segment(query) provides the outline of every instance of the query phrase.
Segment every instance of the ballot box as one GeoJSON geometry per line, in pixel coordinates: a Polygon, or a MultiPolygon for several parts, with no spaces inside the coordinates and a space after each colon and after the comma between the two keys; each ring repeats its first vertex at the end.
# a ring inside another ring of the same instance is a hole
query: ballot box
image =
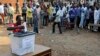
{"type": "MultiPolygon", "coordinates": [[[[34,52],[31,52],[24,55],[22,56],[52,56],[52,51],[51,53],[52,49],[48,47],[43,45],[35,44],[34,52]]],[[[11,53],[11,49],[9,45],[6,46],[2,46],[2,48],[0,50],[5,50],[1,52],[3,53],[0,54],[0,56],[20,56],[13,53],[11,53]]]]}
{"type": "Polygon", "coordinates": [[[15,33],[9,34],[9,36],[11,43],[11,51],[13,54],[20,55],[18,56],[24,55],[28,53],[33,53],[34,52],[35,42],[35,33],[31,32],[25,32],[21,33],[15,33]]]}

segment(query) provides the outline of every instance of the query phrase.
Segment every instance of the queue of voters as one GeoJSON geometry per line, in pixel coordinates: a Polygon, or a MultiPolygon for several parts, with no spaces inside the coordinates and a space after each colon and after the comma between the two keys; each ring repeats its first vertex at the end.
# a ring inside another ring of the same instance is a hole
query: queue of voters
{"type": "MultiPolygon", "coordinates": [[[[88,29],[88,25],[91,23],[92,24],[100,24],[100,7],[99,7],[100,5],[96,3],[95,5],[95,2],[93,6],[92,4],[92,6],[87,3],[82,4],[80,3],[71,3],[55,2],[47,4],[46,4],[43,2],[38,3],[32,2],[33,3],[27,2],[29,3],[23,3],[23,7],[22,5],[21,10],[20,17],[23,17],[23,21],[25,22],[27,26],[25,27],[29,28],[32,27],[32,30],[37,33],[39,33],[39,29],[41,29],[45,27],[49,27],[47,26],[52,25],[52,30],[51,28],[52,33],[55,33],[55,28],[56,30],[55,26],[57,25],[59,30],[59,33],[62,34],[63,30],[68,29],[75,29],[73,28],[82,29],[88,29]]],[[[4,4],[0,3],[0,14],[2,21],[3,24],[15,23],[13,22],[14,18],[13,15],[14,17],[15,10],[13,6],[11,5],[13,4],[8,3],[10,4],[4,4]]],[[[93,31],[97,31],[100,29],[97,27],[93,27],[93,31]]],[[[19,23],[21,23],[21,21],[16,22],[19,23]]],[[[17,20],[17,17],[16,18],[17,20]]]]}

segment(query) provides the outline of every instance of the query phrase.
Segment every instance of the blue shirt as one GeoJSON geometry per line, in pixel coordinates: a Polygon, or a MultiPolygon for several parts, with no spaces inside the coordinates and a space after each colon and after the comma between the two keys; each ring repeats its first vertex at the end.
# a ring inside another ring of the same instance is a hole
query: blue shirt
{"type": "Polygon", "coordinates": [[[76,16],[82,17],[81,16],[81,8],[76,8],[76,16]]]}
{"type": "Polygon", "coordinates": [[[71,18],[75,18],[76,14],[75,9],[74,8],[70,10],[69,13],[69,17],[71,18]]]}

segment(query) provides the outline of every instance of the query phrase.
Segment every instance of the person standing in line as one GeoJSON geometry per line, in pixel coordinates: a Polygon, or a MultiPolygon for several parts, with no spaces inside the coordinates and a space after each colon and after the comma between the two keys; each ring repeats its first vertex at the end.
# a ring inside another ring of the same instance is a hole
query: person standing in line
{"type": "Polygon", "coordinates": [[[6,2],[4,5],[4,11],[5,19],[4,17],[5,24],[7,24],[9,20],[8,19],[8,6],[6,2]]]}
{"type": "Polygon", "coordinates": [[[53,26],[52,33],[55,33],[55,27],[57,23],[59,29],[59,33],[62,34],[61,27],[61,15],[62,11],[61,8],[57,11],[56,18],[54,21],[53,26]]]}
{"type": "Polygon", "coordinates": [[[67,11],[70,11],[72,6],[71,2],[70,4],[69,2],[67,5],[67,11]]]}
{"type": "Polygon", "coordinates": [[[2,23],[4,23],[4,6],[0,1],[0,15],[2,18],[2,23]]]}
{"type": "Polygon", "coordinates": [[[40,17],[40,15],[41,9],[39,5],[37,5],[36,8],[38,18],[39,22],[39,28],[41,28],[41,21],[42,21],[40,17]]]}
{"type": "Polygon", "coordinates": [[[52,21],[53,23],[56,17],[56,8],[54,3],[52,6],[52,19],[51,19],[52,21]]]}
{"type": "Polygon", "coordinates": [[[89,20],[90,14],[90,8],[88,6],[86,13],[86,23],[85,28],[88,29],[88,26],[90,19],[89,20]]]}
{"type": "Polygon", "coordinates": [[[81,28],[85,27],[84,26],[85,15],[84,6],[82,6],[81,9],[81,19],[79,27],[80,25],[80,29],[81,28]]]}
{"type": "Polygon", "coordinates": [[[52,15],[53,11],[52,10],[53,8],[51,4],[50,4],[46,7],[48,7],[47,12],[48,10],[48,17],[49,15],[48,19],[49,17],[49,21],[51,24],[52,15]]]}
{"type": "Polygon", "coordinates": [[[90,17],[89,15],[89,23],[92,23],[93,25],[94,21],[94,7],[92,6],[90,6],[89,13],[90,17]]]}
{"type": "Polygon", "coordinates": [[[64,14],[63,10],[63,6],[60,6],[61,12],[60,12],[61,24],[61,28],[63,25],[63,18],[64,14]]]}
{"type": "Polygon", "coordinates": [[[23,3],[22,10],[22,16],[26,22],[26,16],[27,8],[26,3],[23,3]]]}
{"type": "Polygon", "coordinates": [[[70,23],[73,23],[71,25],[71,29],[75,28],[74,27],[75,21],[76,12],[75,14],[75,8],[72,6],[69,11],[69,13],[70,23]]]}
{"type": "Polygon", "coordinates": [[[77,5],[76,12],[77,16],[76,14],[77,20],[77,22],[76,22],[78,29],[79,27],[79,26],[81,18],[81,9],[79,5],[77,5]]]}
{"type": "MultiPolygon", "coordinates": [[[[95,25],[99,23],[99,16],[100,12],[99,14],[99,8],[96,7],[94,11],[94,23],[95,25]]],[[[94,27],[94,31],[97,31],[98,27],[94,27]]]]}
{"type": "Polygon", "coordinates": [[[75,18],[75,28],[77,32],[78,34],[79,32],[79,27],[81,16],[81,9],[79,5],[77,4],[76,3],[75,10],[75,15],[76,13],[75,18]]]}
{"type": "Polygon", "coordinates": [[[13,21],[14,9],[11,3],[9,3],[8,12],[9,19],[9,23],[13,22],[13,21]]]}
{"type": "Polygon", "coordinates": [[[16,14],[20,14],[19,6],[19,2],[17,0],[16,7],[16,14]]]}
{"type": "Polygon", "coordinates": [[[44,16],[44,11],[41,7],[40,16],[40,22],[41,20],[40,24],[40,28],[43,28],[43,24],[44,16]]]}
{"type": "Polygon", "coordinates": [[[30,5],[28,5],[27,10],[27,23],[29,27],[32,27],[32,7],[31,9],[30,5]]]}
{"type": "Polygon", "coordinates": [[[48,26],[49,19],[48,16],[47,7],[45,7],[44,10],[44,26],[48,26]]]}
{"type": "Polygon", "coordinates": [[[40,5],[41,9],[41,13],[42,23],[42,29],[44,25],[45,27],[47,20],[47,18],[45,18],[47,13],[45,12],[47,12],[47,8],[45,4],[42,2],[40,5]]]}
{"type": "Polygon", "coordinates": [[[39,33],[38,28],[38,24],[39,18],[37,12],[37,10],[35,8],[33,15],[33,30],[35,33],[39,33]]]}
{"type": "Polygon", "coordinates": [[[36,5],[33,1],[32,11],[34,12],[35,8],[36,10],[36,5]]]}
{"type": "Polygon", "coordinates": [[[84,8],[84,16],[85,14],[84,19],[83,27],[85,28],[86,24],[86,20],[87,14],[87,7],[85,3],[84,8]]]}
{"type": "Polygon", "coordinates": [[[63,6],[62,10],[63,14],[65,14],[67,10],[66,5],[67,4],[63,4],[63,6]]]}

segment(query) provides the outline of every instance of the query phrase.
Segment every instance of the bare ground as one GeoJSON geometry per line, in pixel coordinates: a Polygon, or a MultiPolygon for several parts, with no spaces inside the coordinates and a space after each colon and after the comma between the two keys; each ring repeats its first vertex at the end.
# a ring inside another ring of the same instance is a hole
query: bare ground
{"type": "MultiPolygon", "coordinates": [[[[100,31],[99,33],[93,32],[91,32],[87,30],[80,30],[80,31],[79,35],[76,31],[77,30],[67,30],[62,33],[64,34],[59,34],[57,29],[55,34],[52,34],[52,33],[51,29],[52,30],[51,26],[49,26],[43,29],[40,29],[40,33],[38,34],[36,34],[36,43],[39,44],[50,47],[52,50],[52,56],[100,56],[100,31]]],[[[0,50],[1,50],[3,51],[0,51],[0,56],[2,56],[1,54],[4,52],[7,52],[3,50],[8,46],[4,46],[7,45],[9,45],[10,44],[9,39],[7,36],[7,32],[5,27],[4,26],[0,26],[0,50]]]]}

